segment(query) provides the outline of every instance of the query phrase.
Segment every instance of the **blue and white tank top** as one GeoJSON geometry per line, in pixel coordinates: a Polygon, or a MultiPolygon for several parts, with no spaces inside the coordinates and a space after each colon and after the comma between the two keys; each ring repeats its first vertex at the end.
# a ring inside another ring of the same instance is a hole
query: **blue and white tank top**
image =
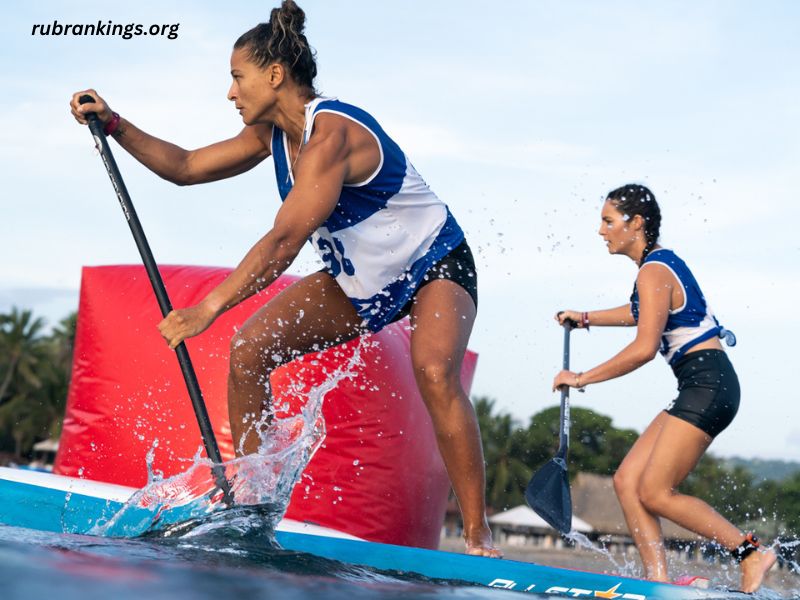
{"type": "MultiPolygon", "coordinates": [[[[374,136],[380,150],[381,160],[375,171],[364,181],[343,186],[337,205],[328,219],[310,238],[310,242],[371,331],[377,331],[390,322],[411,298],[427,271],[464,240],[464,234],[447,207],[431,190],[396,143],[387,135],[373,117],[361,109],[332,98],[317,98],[307,104],[303,143],[307,143],[313,131],[315,118],[322,113],[333,113],[358,123],[374,136]]],[[[278,186],[282,200],[286,199],[294,184],[286,133],[273,125],[271,146],[278,186]]]]}
{"type": "MultiPolygon", "coordinates": [[[[660,248],[649,253],[639,269],[650,263],[658,263],[668,268],[683,288],[684,302],[682,306],[670,311],[661,341],[660,352],[671,365],[681,358],[690,348],[702,342],[717,336],[725,338],[729,345],[735,345],[735,336],[721,326],[708,306],[698,283],[684,261],[668,249],[660,248]]],[[[631,309],[634,319],[638,323],[639,311],[639,298],[636,283],[631,297],[631,309]]]]}

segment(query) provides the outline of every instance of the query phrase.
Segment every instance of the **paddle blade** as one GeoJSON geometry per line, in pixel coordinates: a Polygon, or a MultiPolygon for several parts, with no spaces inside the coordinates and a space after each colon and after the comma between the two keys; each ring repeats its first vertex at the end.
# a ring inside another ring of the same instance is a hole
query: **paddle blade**
{"type": "Polygon", "coordinates": [[[542,467],[531,479],[525,491],[525,497],[529,506],[550,525],[563,534],[569,533],[571,529],[572,514],[571,497],[566,465],[562,459],[556,457],[542,467]]]}

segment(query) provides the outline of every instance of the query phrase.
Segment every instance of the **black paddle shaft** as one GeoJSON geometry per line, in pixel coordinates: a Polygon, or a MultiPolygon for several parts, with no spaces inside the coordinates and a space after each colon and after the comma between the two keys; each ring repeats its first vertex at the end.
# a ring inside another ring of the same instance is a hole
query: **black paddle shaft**
{"type": "MultiPolygon", "coordinates": [[[[570,387],[565,385],[561,389],[560,420],[560,426],[559,447],[557,453],[557,457],[561,459],[566,463],[567,453],[569,445],[569,439],[571,422],[570,417],[569,394],[570,387]]],[[[574,326],[573,322],[567,320],[564,324],[563,360],[562,365],[563,370],[569,370],[570,358],[570,333],[574,326]]]]}
{"type": "MultiPolygon", "coordinates": [[[[540,468],[532,477],[525,490],[525,498],[530,507],[555,529],[566,535],[571,531],[572,514],[571,497],[567,468],[567,455],[569,444],[570,416],[569,411],[569,387],[563,386],[561,390],[561,402],[559,426],[559,446],[556,456],[540,468]]],[[[563,325],[564,331],[563,370],[569,370],[569,352],[570,332],[577,324],[570,320],[566,320],[563,325]]]]}
{"type": "MultiPolygon", "coordinates": [[[[95,113],[91,112],[86,114],[87,122],[135,241],[157,299],[162,314],[165,318],[173,309],[156,263],[135,210],[104,133],[103,125],[95,113]]],[[[208,456],[214,464],[212,468],[217,484],[223,493],[223,500],[229,506],[233,505],[233,495],[228,481],[225,476],[221,455],[219,449],[191,360],[186,345],[182,342],[175,350],[200,430],[202,439],[208,456]]],[[[89,94],[79,97],[80,105],[97,101],[89,94]]]]}

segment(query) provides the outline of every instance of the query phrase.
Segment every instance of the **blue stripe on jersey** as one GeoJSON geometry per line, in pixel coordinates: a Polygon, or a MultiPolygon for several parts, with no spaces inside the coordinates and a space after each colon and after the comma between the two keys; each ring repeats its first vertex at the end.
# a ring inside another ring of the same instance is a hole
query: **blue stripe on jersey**
{"type": "MultiPolygon", "coordinates": [[[[662,337],[660,351],[672,365],[693,346],[719,335],[723,329],[708,306],[698,283],[686,264],[670,250],[661,248],[649,253],[641,267],[649,263],[659,263],[669,268],[683,287],[684,297],[683,307],[670,312],[662,337]]],[[[631,311],[636,322],[639,317],[639,298],[636,283],[631,296],[631,311]]]]}

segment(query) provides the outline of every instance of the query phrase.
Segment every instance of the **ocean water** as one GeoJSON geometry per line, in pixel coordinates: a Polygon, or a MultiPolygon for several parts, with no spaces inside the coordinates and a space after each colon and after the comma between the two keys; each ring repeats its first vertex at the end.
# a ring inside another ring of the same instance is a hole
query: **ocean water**
{"type": "Polygon", "coordinates": [[[417,576],[380,572],[277,548],[267,530],[236,531],[234,527],[188,537],[124,539],[42,532],[0,525],[0,598],[6,600],[52,598],[59,600],[112,599],[124,600],[194,598],[297,598],[352,599],[428,598],[479,599],[509,598],[509,592],[456,582],[434,581],[417,576]]]}
{"type": "MultiPolygon", "coordinates": [[[[265,598],[287,599],[314,598],[337,600],[412,598],[506,600],[523,597],[517,592],[494,589],[458,581],[432,580],[418,575],[382,571],[347,564],[281,548],[276,544],[270,528],[271,521],[257,510],[233,510],[174,526],[165,532],[134,538],[115,538],[48,532],[0,525],[0,600],[40,599],[73,600],[113,599],[120,600],[241,597],[250,600],[265,598]]],[[[800,599],[800,586],[781,590],[764,588],[752,597],[756,600],[800,599]]],[[[741,600],[742,596],[721,591],[715,598],[741,600]]]]}

